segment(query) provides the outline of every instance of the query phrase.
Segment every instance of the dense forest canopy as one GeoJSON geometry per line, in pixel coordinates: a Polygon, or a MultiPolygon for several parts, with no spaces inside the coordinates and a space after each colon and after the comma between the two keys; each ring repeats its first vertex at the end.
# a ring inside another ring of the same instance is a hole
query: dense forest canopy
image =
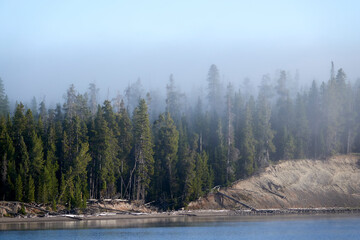
{"type": "Polygon", "coordinates": [[[34,97],[29,109],[21,103],[16,104],[14,112],[10,114],[9,103],[3,84],[0,79],[0,199],[58,204],[65,204],[70,208],[85,207],[87,199],[119,198],[146,202],[150,201],[164,209],[173,209],[181,207],[206,193],[213,187],[218,185],[225,186],[238,179],[250,176],[259,169],[281,159],[324,158],[340,153],[360,152],[360,81],[349,83],[342,68],[336,71],[332,63],[329,79],[318,84],[315,80],[309,89],[298,90],[297,78],[291,80],[285,71],[281,71],[273,81],[268,75],[264,75],[256,96],[251,95],[248,88],[235,89],[232,83],[223,83],[216,65],[209,66],[206,93],[193,96],[179,91],[176,86],[175,78],[171,75],[166,86],[165,100],[155,92],[145,92],[139,80],[129,86],[124,93],[100,103],[96,84],[90,84],[88,92],[80,94],[73,84],[68,88],[64,102],[49,110],[43,100],[39,105],[34,97]]]}

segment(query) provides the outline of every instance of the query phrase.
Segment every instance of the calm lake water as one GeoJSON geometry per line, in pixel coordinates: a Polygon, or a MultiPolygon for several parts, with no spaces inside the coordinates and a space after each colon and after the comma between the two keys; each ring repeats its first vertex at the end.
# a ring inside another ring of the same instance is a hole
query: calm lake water
{"type": "Polygon", "coordinates": [[[216,239],[296,239],[320,239],[360,239],[360,216],[345,216],[301,216],[281,217],[277,216],[267,217],[246,217],[206,219],[196,220],[185,217],[181,219],[168,219],[156,220],[152,219],[132,220],[113,220],[70,222],[19,224],[15,225],[1,226],[0,237],[1,240],[23,239],[33,240],[38,239],[64,240],[69,239],[92,239],[96,240],[109,239],[168,239],[172,240],[193,239],[199,240],[216,239]],[[7,228],[14,229],[25,229],[23,230],[3,230],[7,228]]]}

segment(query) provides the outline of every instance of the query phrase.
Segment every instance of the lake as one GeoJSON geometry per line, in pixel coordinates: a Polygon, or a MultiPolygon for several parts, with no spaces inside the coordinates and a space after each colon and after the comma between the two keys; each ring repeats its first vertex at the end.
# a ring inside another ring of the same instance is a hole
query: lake
{"type": "Polygon", "coordinates": [[[60,240],[73,239],[92,239],[96,240],[115,239],[169,239],[173,240],[182,239],[194,239],[198,240],[207,239],[292,239],[298,240],[303,239],[360,239],[360,216],[356,215],[327,215],[319,216],[316,215],[312,216],[288,216],[246,217],[214,218],[205,218],[199,219],[188,217],[173,219],[145,219],[97,220],[73,222],[24,223],[1,225],[0,240],[25,239],[29,240],[42,239],[60,240]],[[5,230],[7,229],[19,229],[17,230],[5,230]]]}

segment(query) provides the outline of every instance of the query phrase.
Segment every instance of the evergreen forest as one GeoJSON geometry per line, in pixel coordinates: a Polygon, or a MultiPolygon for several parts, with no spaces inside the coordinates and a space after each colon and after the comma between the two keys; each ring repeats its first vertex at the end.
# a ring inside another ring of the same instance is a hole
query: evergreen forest
{"type": "Polygon", "coordinates": [[[343,69],[335,70],[332,63],[328,79],[319,82],[313,81],[310,87],[295,87],[297,78],[293,79],[286,71],[279,71],[275,78],[264,74],[255,96],[246,86],[235,90],[233,83],[223,83],[216,65],[211,65],[207,75],[207,85],[202,93],[190,94],[179,91],[173,76],[169,77],[164,98],[152,91],[145,93],[139,80],[128,86],[123,94],[99,103],[99,90],[94,83],[90,84],[87,92],[79,94],[74,85],[70,86],[64,96],[64,102],[48,109],[44,100],[38,104],[34,98],[29,107],[18,101],[12,112],[3,82],[0,78],[0,199],[51,204],[63,204],[70,208],[85,208],[88,199],[126,199],[143,203],[150,203],[163,209],[178,209],[209,192],[215,186],[227,186],[236,180],[248,177],[271,163],[284,159],[325,159],[336,154],[347,154],[360,151],[360,81],[349,82],[343,69]]]}

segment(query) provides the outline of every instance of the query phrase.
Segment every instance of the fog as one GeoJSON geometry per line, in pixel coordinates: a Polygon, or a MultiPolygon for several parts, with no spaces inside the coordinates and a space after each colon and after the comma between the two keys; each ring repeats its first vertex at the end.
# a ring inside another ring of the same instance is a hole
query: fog
{"type": "MultiPolygon", "coordinates": [[[[153,204],[163,210],[181,209],[218,186],[230,186],[234,181],[252,176],[271,164],[281,160],[304,159],[328,159],[334,155],[360,153],[360,33],[358,29],[360,4],[353,1],[222,1],[95,1],[91,0],[37,1],[6,1],[0,1],[0,183],[0,199],[51,204],[53,211],[58,203],[68,208],[86,208],[86,199],[124,199],[153,204]]],[[[264,183],[260,187],[268,185],[271,191],[282,191],[281,185],[264,183]]],[[[318,206],[307,201],[308,206],[318,206]]],[[[18,213],[25,214],[23,207],[18,213]]]]}
{"type": "Polygon", "coordinates": [[[360,32],[355,25],[360,22],[359,3],[352,1],[278,1],[225,1],[182,1],[177,3],[170,1],[138,1],[134,2],[116,1],[99,2],[95,1],[0,1],[0,76],[4,83],[6,91],[11,101],[30,101],[34,95],[40,102],[44,97],[49,105],[62,101],[67,88],[72,84],[81,92],[87,91],[89,83],[94,82],[100,89],[101,99],[115,96],[117,92],[123,93],[124,89],[130,84],[140,78],[145,90],[164,90],[170,74],[174,74],[174,79],[183,91],[191,91],[205,84],[208,70],[211,64],[217,64],[222,82],[231,81],[236,87],[240,87],[245,78],[249,78],[252,86],[256,88],[263,74],[274,76],[278,70],[290,71],[294,77],[297,69],[300,75],[301,85],[308,85],[314,79],[320,82],[329,80],[330,62],[334,61],[337,68],[342,67],[346,73],[348,80],[354,80],[360,76],[360,32]]]}

